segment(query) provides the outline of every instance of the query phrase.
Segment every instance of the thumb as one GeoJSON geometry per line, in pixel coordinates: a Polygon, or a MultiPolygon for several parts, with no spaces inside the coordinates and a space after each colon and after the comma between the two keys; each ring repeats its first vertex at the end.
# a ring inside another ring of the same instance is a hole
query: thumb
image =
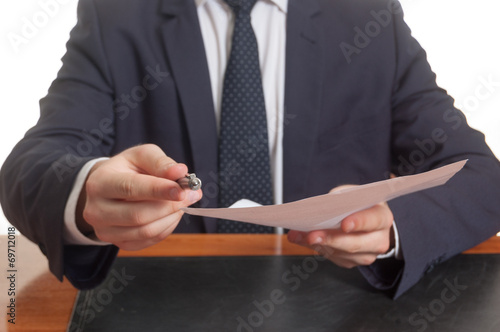
{"type": "Polygon", "coordinates": [[[177,163],[176,161],[166,155],[161,148],[153,144],[146,144],[131,148],[123,152],[123,157],[127,159],[130,163],[136,167],[140,173],[144,173],[174,181],[185,176],[187,174],[188,170],[186,165],[177,163]]]}

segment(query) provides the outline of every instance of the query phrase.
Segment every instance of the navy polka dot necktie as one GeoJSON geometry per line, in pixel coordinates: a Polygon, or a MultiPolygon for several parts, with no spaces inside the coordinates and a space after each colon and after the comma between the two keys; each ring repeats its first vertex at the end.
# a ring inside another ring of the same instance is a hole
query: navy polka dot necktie
{"type": "MultiPolygon", "coordinates": [[[[270,205],[273,201],[270,166],[266,113],[260,68],[257,41],[251,25],[250,13],[257,0],[225,0],[232,9],[235,16],[235,22],[232,40],[231,51],[225,73],[222,99],[219,147],[219,207],[226,207],[243,198],[249,199],[263,205],[270,205]]],[[[273,233],[273,227],[263,226],[227,220],[217,220],[217,231],[221,233],[273,233]]]]}

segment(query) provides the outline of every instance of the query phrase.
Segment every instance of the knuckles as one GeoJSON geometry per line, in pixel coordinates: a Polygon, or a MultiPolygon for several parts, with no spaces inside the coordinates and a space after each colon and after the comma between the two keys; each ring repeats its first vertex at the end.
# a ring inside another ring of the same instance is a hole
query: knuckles
{"type": "Polygon", "coordinates": [[[379,246],[376,250],[375,252],[378,254],[384,254],[388,252],[390,248],[390,244],[389,241],[383,241],[385,242],[381,242],[379,246]]]}
{"type": "Polygon", "coordinates": [[[113,239],[112,235],[101,231],[99,228],[95,228],[94,230],[96,237],[100,240],[104,242],[107,242],[112,243],[113,239]]]}
{"type": "Polygon", "coordinates": [[[337,262],[333,261],[335,264],[343,268],[347,269],[351,269],[357,266],[359,265],[351,261],[347,261],[337,262]]]}
{"type": "Polygon", "coordinates": [[[362,251],[363,249],[362,245],[355,243],[357,244],[352,244],[342,249],[345,253],[350,254],[356,254],[362,251]]]}
{"type": "Polygon", "coordinates": [[[95,178],[91,176],[91,177],[88,178],[85,184],[86,195],[89,197],[93,197],[98,196],[98,195],[101,190],[101,186],[100,182],[95,180],[95,178]]]}
{"type": "Polygon", "coordinates": [[[139,159],[144,158],[147,156],[151,154],[163,153],[163,152],[157,145],[149,143],[145,144],[141,145],[135,146],[124,151],[125,156],[126,155],[131,154],[135,154],[139,159]]]}
{"type": "Polygon", "coordinates": [[[116,186],[117,192],[122,194],[124,198],[125,197],[130,197],[134,195],[136,187],[135,182],[134,180],[133,182],[133,177],[125,177],[116,182],[116,186]]]}
{"type": "Polygon", "coordinates": [[[372,255],[371,256],[367,256],[362,258],[359,263],[360,263],[359,265],[367,266],[373,264],[376,260],[376,256],[372,255]]]}
{"type": "Polygon", "coordinates": [[[95,228],[99,222],[100,217],[100,213],[93,207],[88,204],[85,207],[82,212],[84,220],[95,228]]]}
{"type": "Polygon", "coordinates": [[[146,247],[146,245],[139,244],[135,242],[128,241],[126,242],[119,242],[115,243],[116,246],[122,250],[129,251],[135,251],[140,250],[146,247]]]}
{"type": "Polygon", "coordinates": [[[127,211],[127,215],[125,216],[126,220],[125,220],[127,224],[129,224],[132,226],[140,227],[144,227],[148,225],[149,224],[149,220],[148,220],[142,215],[141,210],[135,209],[128,209],[127,211]]]}
{"type": "Polygon", "coordinates": [[[336,250],[339,250],[344,253],[351,254],[356,254],[362,251],[363,251],[363,244],[358,241],[347,240],[342,236],[338,237],[332,237],[327,240],[326,245],[336,250]]]}
{"type": "Polygon", "coordinates": [[[152,224],[148,224],[138,228],[138,234],[137,239],[140,240],[148,240],[155,239],[162,232],[160,232],[154,228],[152,224]]]}

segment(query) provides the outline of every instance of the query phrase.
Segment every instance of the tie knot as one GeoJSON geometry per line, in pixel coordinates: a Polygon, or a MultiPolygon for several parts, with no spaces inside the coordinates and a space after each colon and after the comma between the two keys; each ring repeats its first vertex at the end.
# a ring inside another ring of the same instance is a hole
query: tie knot
{"type": "Polygon", "coordinates": [[[224,0],[230,7],[236,15],[240,13],[249,15],[251,11],[257,0],[224,0]]]}

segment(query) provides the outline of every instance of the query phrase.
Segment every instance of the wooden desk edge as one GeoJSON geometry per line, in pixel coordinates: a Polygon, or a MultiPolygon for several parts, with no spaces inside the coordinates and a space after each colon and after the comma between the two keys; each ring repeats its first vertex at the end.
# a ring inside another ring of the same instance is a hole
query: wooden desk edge
{"type": "MultiPolygon", "coordinates": [[[[287,240],[286,235],[262,234],[173,234],[163,241],[151,247],[137,251],[125,251],[121,250],[118,255],[124,257],[153,256],[165,256],[169,257],[184,256],[255,256],[278,255],[313,255],[315,252],[313,250],[291,243],[287,240]]],[[[500,237],[496,236],[464,252],[466,254],[493,254],[500,253],[500,237]]]]}
{"type": "Polygon", "coordinates": [[[496,254],[500,253],[500,236],[495,236],[474,247],[468,250],[464,251],[464,254],[496,254]]]}

